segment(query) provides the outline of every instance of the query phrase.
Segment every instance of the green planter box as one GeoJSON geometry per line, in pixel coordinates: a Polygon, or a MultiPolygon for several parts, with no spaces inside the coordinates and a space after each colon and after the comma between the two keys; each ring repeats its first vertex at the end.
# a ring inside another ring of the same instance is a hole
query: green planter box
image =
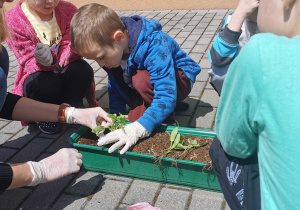
{"type": "MultiPolygon", "coordinates": [[[[72,134],[68,140],[76,149],[78,149],[83,156],[83,167],[90,171],[126,177],[139,179],[175,185],[200,189],[221,192],[221,189],[216,176],[212,170],[202,170],[206,164],[198,162],[181,160],[177,160],[177,166],[174,166],[172,158],[163,158],[160,165],[156,164],[152,155],[131,152],[127,152],[123,155],[119,155],[119,150],[109,154],[107,148],[105,148],[94,146],[79,144],[77,142],[86,132],[90,132],[89,128],[82,126],[76,131],[77,132],[72,134]]],[[[191,134],[195,136],[199,136],[212,138],[215,136],[215,132],[211,130],[204,130],[200,129],[179,127],[178,133],[182,135],[187,135],[191,134]]],[[[174,126],[160,126],[158,129],[165,132],[171,132],[174,128],[174,126]]]]}

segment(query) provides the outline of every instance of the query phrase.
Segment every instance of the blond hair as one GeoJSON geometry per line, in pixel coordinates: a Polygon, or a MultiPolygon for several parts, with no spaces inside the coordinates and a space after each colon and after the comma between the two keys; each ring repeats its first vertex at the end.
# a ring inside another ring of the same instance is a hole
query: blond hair
{"type": "Polygon", "coordinates": [[[0,8],[0,51],[2,50],[2,46],[1,43],[5,41],[8,36],[7,25],[5,19],[4,13],[4,9],[2,8],[0,8]]]}
{"type": "Polygon", "coordinates": [[[112,46],[113,42],[113,33],[118,30],[125,32],[126,29],[124,24],[120,19],[116,12],[106,6],[94,3],[91,3],[79,8],[73,17],[71,23],[70,31],[72,48],[80,54],[84,51],[88,49],[92,44],[96,43],[100,46],[112,46]]]}

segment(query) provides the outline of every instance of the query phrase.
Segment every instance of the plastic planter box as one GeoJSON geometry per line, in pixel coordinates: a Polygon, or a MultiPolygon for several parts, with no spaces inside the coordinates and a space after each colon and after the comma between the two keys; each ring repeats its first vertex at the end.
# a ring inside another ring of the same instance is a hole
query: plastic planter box
{"type": "MultiPolygon", "coordinates": [[[[222,192],[216,176],[213,171],[202,170],[206,164],[198,162],[181,160],[177,160],[177,166],[174,166],[172,158],[163,158],[160,165],[156,164],[152,155],[130,152],[120,155],[118,151],[108,154],[108,148],[79,144],[75,143],[87,132],[91,132],[89,128],[82,126],[70,136],[69,141],[83,156],[83,167],[90,171],[113,175],[146,180],[151,181],[188,187],[213,191],[217,191],[222,192]]],[[[200,129],[179,127],[178,133],[182,135],[187,135],[191,134],[195,136],[199,136],[212,138],[215,136],[215,132],[211,130],[204,130],[200,129]]],[[[174,128],[174,126],[160,126],[158,130],[166,132],[171,132],[174,128]]]]}

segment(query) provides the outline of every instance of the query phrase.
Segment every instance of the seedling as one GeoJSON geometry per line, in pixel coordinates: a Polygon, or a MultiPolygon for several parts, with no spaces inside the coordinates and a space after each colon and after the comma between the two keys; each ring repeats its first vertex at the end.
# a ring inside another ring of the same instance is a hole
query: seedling
{"type": "Polygon", "coordinates": [[[109,127],[105,127],[97,123],[97,126],[91,131],[97,135],[100,135],[98,134],[106,129],[108,129],[110,132],[118,129],[121,128],[124,130],[124,124],[127,122],[129,122],[128,117],[127,115],[122,115],[121,113],[118,117],[117,114],[109,114],[108,117],[110,117],[112,120],[112,122],[110,126],[109,127]]]}
{"type": "Polygon", "coordinates": [[[182,139],[180,139],[180,134],[178,134],[178,127],[175,127],[171,133],[170,136],[170,141],[171,143],[169,148],[165,149],[164,151],[166,150],[166,155],[171,152],[172,149],[179,150],[184,150],[184,153],[183,151],[182,155],[190,149],[194,147],[198,148],[199,147],[203,146],[206,142],[206,140],[199,144],[197,141],[198,140],[193,140],[189,138],[188,139],[189,144],[186,146],[182,144],[184,144],[184,140],[182,139]]]}

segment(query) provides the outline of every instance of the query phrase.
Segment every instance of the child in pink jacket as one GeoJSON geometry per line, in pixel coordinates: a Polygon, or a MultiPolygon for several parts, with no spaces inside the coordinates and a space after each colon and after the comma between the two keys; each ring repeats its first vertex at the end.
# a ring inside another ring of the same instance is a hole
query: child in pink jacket
{"type": "MultiPolygon", "coordinates": [[[[95,85],[93,77],[93,70],[87,62],[83,60],[81,56],[71,50],[70,35],[70,22],[77,9],[72,3],[59,0],[48,1],[40,0],[20,0],[14,8],[7,12],[6,17],[9,28],[10,36],[7,40],[8,45],[15,55],[19,64],[14,87],[11,91],[18,95],[28,97],[39,101],[58,104],[67,103],[76,107],[82,107],[83,98],[86,97],[90,107],[94,107],[99,105],[95,98],[95,85]]],[[[38,126],[44,133],[51,134],[59,132],[62,128],[61,124],[57,123],[39,122],[38,126]]],[[[27,122],[22,122],[23,126],[27,122]]]]}

